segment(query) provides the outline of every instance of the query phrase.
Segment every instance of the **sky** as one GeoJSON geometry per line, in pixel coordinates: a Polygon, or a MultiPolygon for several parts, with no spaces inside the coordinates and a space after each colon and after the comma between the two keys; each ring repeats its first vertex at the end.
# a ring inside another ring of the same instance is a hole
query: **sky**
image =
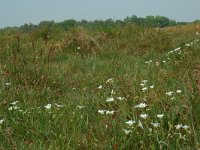
{"type": "Polygon", "coordinates": [[[38,24],[41,21],[51,21],[53,20],[57,22],[62,21],[69,19],[82,20],[80,19],[93,20],[104,20],[110,18],[115,19],[124,19],[125,17],[135,15],[139,17],[144,17],[150,15],[157,16],[155,15],[165,16],[171,19],[178,21],[193,21],[200,18],[200,0],[0,0],[0,28],[11,26],[19,26],[28,23],[38,24]]]}

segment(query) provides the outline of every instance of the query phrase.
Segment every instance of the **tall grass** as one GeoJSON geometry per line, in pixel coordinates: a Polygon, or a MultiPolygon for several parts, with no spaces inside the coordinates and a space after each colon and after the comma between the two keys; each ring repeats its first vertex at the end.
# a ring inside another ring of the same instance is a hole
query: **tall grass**
{"type": "Polygon", "coordinates": [[[0,57],[0,149],[199,149],[200,127],[200,116],[199,97],[200,89],[199,70],[200,46],[199,37],[192,26],[184,26],[160,29],[148,28],[128,25],[124,27],[117,27],[112,29],[101,31],[92,31],[80,27],[72,29],[64,33],[59,33],[59,37],[51,37],[46,45],[41,39],[31,39],[29,34],[18,35],[17,40],[15,35],[11,36],[5,36],[1,38],[0,57]],[[131,121],[136,122],[131,125],[125,123],[131,120],[131,121]]]}

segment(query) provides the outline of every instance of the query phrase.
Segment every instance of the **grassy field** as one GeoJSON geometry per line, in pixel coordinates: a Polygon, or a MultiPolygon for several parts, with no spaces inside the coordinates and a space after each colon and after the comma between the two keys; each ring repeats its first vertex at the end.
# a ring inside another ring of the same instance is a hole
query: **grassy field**
{"type": "Polygon", "coordinates": [[[35,39],[32,34],[9,33],[0,37],[0,149],[4,150],[13,149],[47,149],[51,150],[70,149],[196,149],[200,148],[200,65],[200,31],[193,24],[189,25],[158,29],[140,27],[132,25],[104,30],[95,30],[78,27],[52,35],[45,43],[41,38],[35,39]]]}

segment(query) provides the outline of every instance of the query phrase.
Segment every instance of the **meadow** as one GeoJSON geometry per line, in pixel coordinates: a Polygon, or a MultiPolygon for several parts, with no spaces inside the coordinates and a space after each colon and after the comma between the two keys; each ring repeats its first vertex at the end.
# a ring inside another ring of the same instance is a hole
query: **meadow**
{"type": "Polygon", "coordinates": [[[200,31],[196,25],[192,24],[161,28],[149,28],[129,24],[123,27],[117,27],[106,29],[92,29],[80,27],[76,27],[64,32],[56,32],[44,38],[37,38],[34,33],[21,33],[13,32],[1,34],[0,39],[0,149],[4,150],[13,149],[47,149],[51,150],[80,149],[174,149],[200,149],[200,31]]]}

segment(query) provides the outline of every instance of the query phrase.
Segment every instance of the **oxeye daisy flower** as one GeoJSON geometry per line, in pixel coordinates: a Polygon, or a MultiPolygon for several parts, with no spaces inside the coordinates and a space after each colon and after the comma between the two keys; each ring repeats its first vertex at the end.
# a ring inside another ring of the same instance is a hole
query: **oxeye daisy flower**
{"type": "Polygon", "coordinates": [[[124,123],[129,124],[127,125],[131,126],[136,123],[134,120],[130,120],[124,123]]]}
{"type": "Polygon", "coordinates": [[[173,95],[173,92],[171,91],[167,92],[166,91],[166,95],[171,96],[173,95]]]}
{"type": "Polygon", "coordinates": [[[4,123],[3,122],[6,120],[2,119],[0,121],[0,125],[4,123]]]}
{"type": "Polygon", "coordinates": [[[144,128],[140,120],[138,122],[138,127],[140,127],[141,129],[145,129],[144,128]]]}
{"type": "Polygon", "coordinates": [[[178,130],[182,128],[182,124],[179,124],[174,127],[178,130]]]}
{"type": "Polygon", "coordinates": [[[80,109],[82,109],[86,107],[84,106],[79,106],[78,104],[77,108],[80,109]]]}
{"type": "Polygon", "coordinates": [[[145,83],[144,84],[148,82],[148,80],[142,80],[141,83],[145,83]]]}
{"type": "Polygon", "coordinates": [[[127,135],[131,133],[132,131],[131,130],[123,129],[124,133],[127,135]]]}
{"type": "Polygon", "coordinates": [[[15,105],[19,102],[17,101],[10,103],[11,105],[15,105]]]}
{"type": "Polygon", "coordinates": [[[151,125],[155,128],[160,127],[160,123],[151,123],[151,125]]]}
{"type": "Polygon", "coordinates": [[[181,47],[177,47],[179,48],[174,49],[174,52],[181,50],[181,47]]]}
{"type": "Polygon", "coordinates": [[[114,111],[111,111],[107,110],[106,113],[106,115],[113,115],[114,113],[114,111]]]}
{"type": "Polygon", "coordinates": [[[182,128],[186,130],[187,129],[191,127],[187,125],[183,125],[182,128]]]}
{"type": "Polygon", "coordinates": [[[98,114],[99,113],[103,115],[105,112],[105,110],[98,110],[98,114]]]}
{"type": "Polygon", "coordinates": [[[137,108],[145,108],[147,105],[144,103],[140,103],[140,104],[133,107],[137,108]]]}
{"type": "Polygon", "coordinates": [[[143,89],[142,87],[142,92],[144,92],[148,90],[147,86],[146,88],[145,86],[143,89]]]}
{"type": "Polygon", "coordinates": [[[176,92],[180,94],[182,91],[183,90],[178,89],[176,92]]]}
{"type": "Polygon", "coordinates": [[[121,101],[125,99],[124,97],[117,97],[117,99],[121,101]]]}
{"type": "Polygon", "coordinates": [[[162,119],[164,116],[164,114],[157,114],[157,118],[162,119]]]}
{"type": "Polygon", "coordinates": [[[48,104],[45,106],[43,106],[47,109],[51,109],[52,105],[53,104],[48,104]]]}
{"type": "Polygon", "coordinates": [[[101,84],[98,88],[98,89],[102,89],[103,87],[101,84]]]}
{"type": "Polygon", "coordinates": [[[107,80],[106,83],[113,83],[114,82],[114,78],[111,78],[107,80]]]}
{"type": "Polygon", "coordinates": [[[113,89],[111,92],[111,95],[114,95],[115,93],[113,89]]]}
{"type": "Polygon", "coordinates": [[[61,108],[65,106],[61,105],[60,105],[56,103],[55,104],[57,108],[61,108]]]}
{"type": "Polygon", "coordinates": [[[7,86],[10,86],[12,84],[8,82],[4,84],[7,86]]]}
{"type": "Polygon", "coordinates": [[[107,97],[106,102],[113,102],[114,100],[114,98],[112,97],[108,98],[107,97]]]}
{"type": "Polygon", "coordinates": [[[141,118],[145,119],[149,116],[146,114],[140,114],[140,116],[141,118]]]}
{"type": "Polygon", "coordinates": [[[152,85],[150,86],[148,87],[152,89],[154,88],[154,85],[152,85]]]}

